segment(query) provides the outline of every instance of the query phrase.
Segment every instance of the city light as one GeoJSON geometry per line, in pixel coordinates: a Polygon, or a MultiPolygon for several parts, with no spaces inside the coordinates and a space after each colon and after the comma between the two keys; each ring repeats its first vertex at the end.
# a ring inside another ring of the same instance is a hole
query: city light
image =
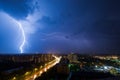
{"type": "Polygon", "coordinates": [[[26,72],[25,75],[29,75],[30,73],[31,72],[26,72]]]}
{"type": "Polygon", "coordinates": [[[104,69],[107,70],[109,68],[106,66],[104,66],[104,69]]]}
{"type": "Polygon", "coordinates": [[[46,72],[47,70],[45,67],[44,71],[46,72]]]}
{"type": "MultiPolygon", "coordinates": [[[[34,68],[34,71],[32,76],[31,74],[29,78],[29,76],[27,76],[26,80],[30,80],[33,79],[33,80],[38,77],[42,75],[42,73],[47,72],[48,68],[49,69],[58,63],[59,63],[59,62],[61,59],[61,57],[58,57],[53,55],[53,56],[55,59],[47,63],[45,63],[45,66],[40,66],[39,70],[38,68],[34,68]]],[[[25,73],[28,74],[28,72],[25,73]]]]}
{"type": "Polygon", "coordinates": [[[38,75],[34,75],[34,80],[37,76],[38,75]]]}
{"type": "Polygon", "coordinates": [[[41,70],[39,74],[41,75],[43,72],[41,70]]]}
{"type": "Polygon", "coordinates": [[[14,76],[12,80],[16,80],[16,76],[15,78],[14,76]]]}

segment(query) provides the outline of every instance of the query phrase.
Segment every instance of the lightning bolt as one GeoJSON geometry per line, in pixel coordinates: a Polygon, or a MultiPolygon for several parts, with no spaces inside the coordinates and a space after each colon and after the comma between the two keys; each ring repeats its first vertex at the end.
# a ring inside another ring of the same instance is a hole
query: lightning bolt
{"type": "Polygon", "coordinates": [[[21,24],[22,23],[17,22],[19,21],[14,21],[18,24],[19,29],[21,30],[22,36],[22,42],[20,46],[19,47],[20,53],[23,53],[24,52],[23,49],[24,46],[26,41],[25,33],[23,28],[21,24]]]}
{"type": "MultiPolygon", "coordinates": [[[[13,22],[13,24],[15,24],[20,29],[21,39],[22,40],[19,47],[20,53],[23,53],[24,52],[24,49],[23,49],[26,42],[26,35],[25,35],[25,31],[22,25],[21,22],[15,19],[8,14],[3,12],[0,12],[0,17],[2,15],[5,16],[5,18],[8,18],[8,20],[11,20],[13,22]]],[[[7,19],[6,20],[7,20],[7,19]]]]}

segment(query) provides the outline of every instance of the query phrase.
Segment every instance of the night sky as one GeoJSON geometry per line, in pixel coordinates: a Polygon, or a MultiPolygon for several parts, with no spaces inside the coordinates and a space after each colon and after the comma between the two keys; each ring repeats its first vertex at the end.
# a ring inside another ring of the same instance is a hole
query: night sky
{"type": "Polygon", "coordinates": [[[67,53],[71,52],[84,53],[113,53],[120,52],[120,0],[0,0],[0,53],[20,53],[20,52],[19,48],[23,40],[23,35],[22,37],[21,31],[19,27],[14,21],[18,21],[21,25],[25,33],[26,40],[24,45],[23,48],[24,53],[32,53],[37,52],[44,53],[48,52],[67,53]]]}

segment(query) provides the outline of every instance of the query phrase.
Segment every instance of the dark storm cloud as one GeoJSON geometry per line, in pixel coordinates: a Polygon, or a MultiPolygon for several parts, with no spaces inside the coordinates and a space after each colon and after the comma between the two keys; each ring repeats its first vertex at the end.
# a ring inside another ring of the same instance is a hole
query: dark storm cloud
{"type": "Polygon", "coordinates": [[[29,14],[32,10],[28,4],[27,4],[29,0],[0,0],[0,10],[5,11],[3,12],[10,13],[8,14],[18,19],[24,19],[28,14],[28,12],[29,14]]]}
{"type": "Polygon", "coordinates": [[[52,35],[46,36],[42,39],[47,41],[41,42],[45,44],[46,42],[46,45],[45,47],[49,48],[60,49],[60,51],[67,51],[69,52],[73,50],[74,51],[83,52],[87,50],[87,51],[96,52],[119,51],[119,45],[120,37],[119,39],[120,33],[120,27],[119,29],[120,23],[120,13],[119,1],[118,0],[112,1],[114,0],[80,0],[58,1],[52,0],[47,7],[51,12],[48,12],[48,14],[46,14],[50,16],[45,17],[41,20],[45,25],[45,29],[42,30],[43,34],[44,32],[48,32],[48,34],[51,34],[55,32],[60,32],[60,34],[57,33],[52,35]],[[50,45],[47,45],[47,44],[51,44],[50,45]],[[52,47],[50,46],[51,45],[52,45],[52,47]],[[64,44],[64,48],[63,46],[64,44]]]}

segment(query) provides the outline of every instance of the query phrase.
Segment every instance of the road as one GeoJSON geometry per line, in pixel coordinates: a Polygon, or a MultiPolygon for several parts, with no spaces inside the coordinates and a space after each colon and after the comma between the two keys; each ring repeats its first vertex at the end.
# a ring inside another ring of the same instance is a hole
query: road
{"type": "Polygon", "coordinates": [[[44,66],[40,69],[38,70],[37,68],[33,69],[35,70],[34,74],[31,75],[26,77],[25,80],[34,80],[38,77],[41,76],[44,72],[48,72],[46,71],[51,68],[55,65],[60,62],[61,58],[62,57],[58,57],[54,55],[53,56],[55,59],[54,60],[49,62],[44,65],[46,66],[44,66]]]}

